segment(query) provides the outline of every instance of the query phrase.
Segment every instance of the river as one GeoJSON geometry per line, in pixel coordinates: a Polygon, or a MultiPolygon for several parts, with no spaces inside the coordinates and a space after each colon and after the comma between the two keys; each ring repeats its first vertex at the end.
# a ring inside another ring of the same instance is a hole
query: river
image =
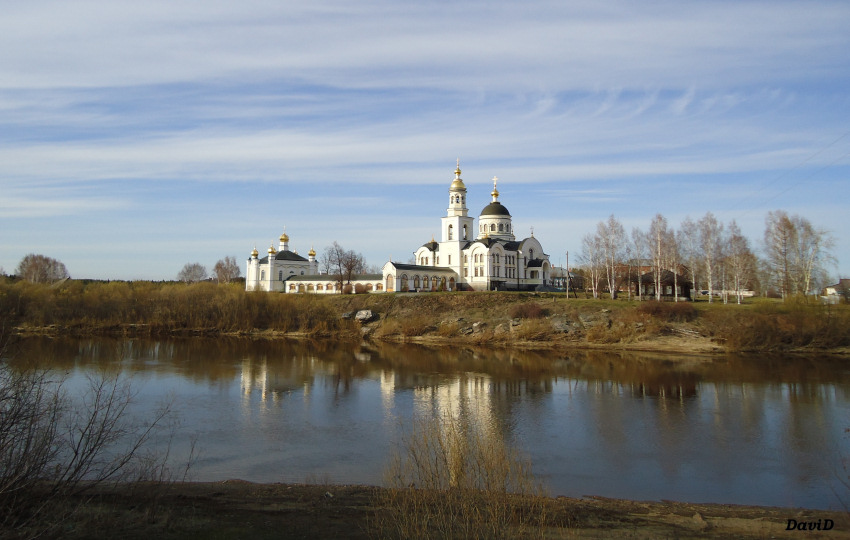
{"type": "Polygon", "coordinates": [[[171,402],[178,423],[172,443],[172,456],[187,455],[193,440],[198,454],[189,472],[193,481],[214,481],[237,478],[257,482],[314,482],[380,484],[387,461],[414,418],[451,416],[478,427],[486,437],[519,449],[532,461],[535,474],[552,495],[584,496],[838,509],[850,504],[850,432],[850,362],[840,357],[740,356],[707,357],[589,351],[545,352],[383,345],[340,346],[335,343],[195,338],[174,340],[26,338],[11,350],[13,366],[39,362],[67,375],[65,389],[73,394],[92,374],[120,372],[131,380],[135,393],[133,415],[150,414],[160,403],[171,402]]]}

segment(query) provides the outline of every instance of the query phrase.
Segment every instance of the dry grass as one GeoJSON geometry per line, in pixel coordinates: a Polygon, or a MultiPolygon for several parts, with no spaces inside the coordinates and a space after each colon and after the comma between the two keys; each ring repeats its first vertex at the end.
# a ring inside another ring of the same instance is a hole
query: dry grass
{"type": "Polygon", "coordinates": [[[811,348],[826,349],[850,346],[850,310],[845,306],[836,306],[797,302],[785,303],[759,303],[754,305],[744,313],[731,309],[716,309],[708,311],[703,315],[708,327],[714,336],[723,342],[726,348],[733,351],[752,351],[781,350],[797,348],[811,348]]]}
{"type": "Polygon", "coordinates": [[[551,339],[554,334],[554,329],[550,321],[546,319],[533,318],[533,319],[523,321],[520,325],[514,328],[513,333],[513,338],[525,341],[543,341],[551,339]]]}
{"type": "Polygon", "coordinates": [[[401,443],[386,472],[386,489],[380,492],[375,504],[383,509],[373,524],[378,537],[411,539],[452,538],[542,538],[545,532],[547,500],[534,480],[529,462],[514,449],[507,446],[498,434],[486,433],[481,426],[468,425],[452,415],[447,414],[442,417],[416,421],[401,443]]]}
{"type": "Polygon", "coordinates": [[[509,310],[510,317],[516,319],[539,319],[547,316],[548,312],[537,303],[533,302],[529,303],[522,303],[513,305],[509,310]]]}

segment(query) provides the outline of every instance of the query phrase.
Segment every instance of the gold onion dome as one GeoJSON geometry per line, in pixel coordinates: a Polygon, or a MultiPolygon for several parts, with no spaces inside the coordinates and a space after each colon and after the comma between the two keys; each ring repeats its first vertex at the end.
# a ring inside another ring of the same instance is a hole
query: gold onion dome
{"type": "Polygon", "coordinates": [[[457,167],[455,173],[456,176],[449,189],[466,189],[462,179],[460,178],[461,172],[459,165],[459,160],[458,158],[457,167]]]}
{"type": "Polygon", "coordinates": [[[289,237],[284,231],[280,237],[280,241],[283,242],[289,242],[289,237]]]}
{"type": "Polygon", "coordinates": [[[274,247],[275,246],[271,245],[270,246],[268,249],[268,253],[271,254],[276,254],[277,252],[274,247]]]}
{"type": "Polygon", "coordinates": [[[316,256],[316,253],[312,246],[309,252],[308,253],[309,256],[314,257],[316,256]]]}
{"type": "Polygon", "coordinates": [[[251,253],[251,256],[256,258],[259,254],[258,251],[255,246],[251,253]]]}

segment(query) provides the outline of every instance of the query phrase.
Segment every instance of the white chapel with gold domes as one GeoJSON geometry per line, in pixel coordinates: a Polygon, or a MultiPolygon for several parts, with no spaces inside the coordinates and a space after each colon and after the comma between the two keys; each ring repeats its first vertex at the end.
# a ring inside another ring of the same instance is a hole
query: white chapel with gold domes
{"type": "Polygon", "coordinates": [[[318,264],[316,258],[316,252],[311,248],[306,258],[289,249],[289,237],[284,230],[279,239],[279,244],[277,250],[272,243],[267,250],[268,255],[262,258],[258,258],[259,252],[254,248],[247,262],[246,279],[246,290],[271,291],[284,291],[284,283],[293,276],[318,275],[318,264]]]}
{"type": "MultiPolygon", "coordinates": [[[[498,179],[494,177],[490,201],[479,214],[477,229],[474,217],[469,216],[467,204],[467,189],[462,179],[459,161],[449,188],[449,205],[446,215],[441,218],[441,241],[431,240],[414,251],[414,265],[388,261],[382,268],[382,273],[357,276],[351,284],[366,292],[393,292],[454,290],[530,290],[551,285],[551,262],[535,235],[517,241],[510,212],[499,200],[498,179]]],[[[308,260],[289,250],[289,237],[283,232],[278,249],[270,246],[266,257],[259,259],[256,247],[247,262],[246,290],[293,292],[338,293],[345,290],[334,276],[319,274],[315,251],[311,248],[308,260]]]]}

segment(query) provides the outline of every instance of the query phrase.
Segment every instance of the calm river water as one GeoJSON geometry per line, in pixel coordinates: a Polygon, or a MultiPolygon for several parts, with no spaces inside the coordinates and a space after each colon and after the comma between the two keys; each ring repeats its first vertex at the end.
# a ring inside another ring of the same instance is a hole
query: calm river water
{"type": "Polygon", "coordinates": [[[583,352],[570,353],[437,349],[412,346],[341,347],[336,344],[228,339],[140,340],[27,338],[18,344],[13,362],[41,360],[68,374],[69,392],[96,371],[121,372],[133,379],[136,413],[152,410],[161,402],[171,399],[180,419],[172,455],[184,454],[195,439],[200,456],[191,469],[191,480],[212,481],[236,478],[259,482],[317,482],[379,484],[390,453],[414,417],[452,415],[478,427],[488,437],[520,448],[532,461],[535,473],[553,495],[595,495],[619,498],[834,508],[850,503],[850,491],[845,484],[850,474],[850,361],[824,357],[699,357],[583,352]]]}

